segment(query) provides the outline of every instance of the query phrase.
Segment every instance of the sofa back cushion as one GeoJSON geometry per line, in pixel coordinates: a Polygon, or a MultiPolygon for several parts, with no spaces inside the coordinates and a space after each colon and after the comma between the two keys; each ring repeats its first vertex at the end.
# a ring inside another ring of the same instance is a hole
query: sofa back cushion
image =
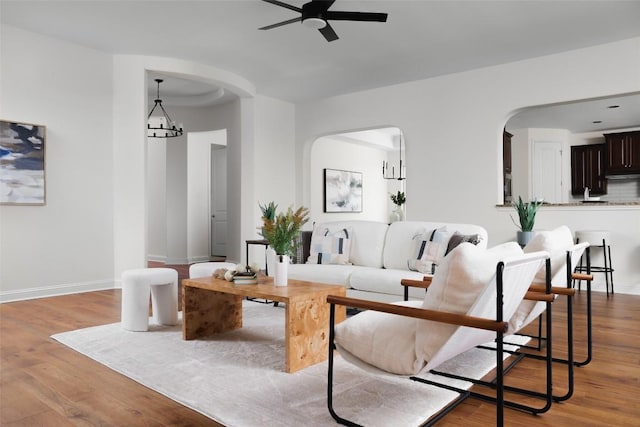
{"type": "Polygon", "coordinates": [[[473,235],[478,234],[481,238],[477,245],[481,248],[487,248],[487,232],[484,228],[477,225],[469,224],[461,224],[438,222],[416,221],[399,221],[391,224],[387,232],[384,245],[383,262],[384,267],[390,269],[399,269],[408,270],[408,260],[415,258],[415,244],[414,237],[419,234],[446,227],[447,231],[453,233],[457,230],[460,234],[467,235],[473,235]]]}
{"type": "MultiPolygon", "coordinates": [[[[383,255],[383,250],[388,224],[382,222],[354,220],[352,221],[339,221],[316,224],[312,236],[312,241],[320,241],[325,234],[333,234],[345,229],[350,230],[348,263],[355,265],[362,266],[381,268],[383,265],[382,259],[383,255]]],[[[308,262],[315,263],[319,262],[314,258],[313,247],[313,242],[308,262]]]]}

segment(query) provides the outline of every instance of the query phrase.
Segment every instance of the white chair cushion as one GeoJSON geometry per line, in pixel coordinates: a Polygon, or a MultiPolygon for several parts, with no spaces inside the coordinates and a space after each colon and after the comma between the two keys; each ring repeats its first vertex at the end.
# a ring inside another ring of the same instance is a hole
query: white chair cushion
{"type": "MultiPolygon", "coordinates": [[[[522,249],[526,253],[531,253],[539,251],[546,251],[550,253],[551,267],[551,274],[552,280],[556,278],[558,274],[564,272],[566,265],[566,251],[570,249],[574,244],[573,237],[570,229],[566,226],[560,226],[553,230],[547,231],[538,231],[530,242],[522,249]]],[[[544,284],[546,281],[546,272],[543,267],[536,276],[535,282],[544,284]]]]}
{"type": "MultiPolygon", "coordinates": [[[[567,226],[561,226],[551,231],[538,231],[532,240],[523,249],[525,253],[531,253],[539,251],[547,251],[550,255],[552,284],[557,285],[566,284],[566,252],[574,246],[572,233],[567,226]]],[[[509,321],[509,333],[515,333],[528,324],[546,309],[546,303],[527,300],[523,300],[519,306],[516,312],[509,321]]],[[[546,268],[542,267],[536,275],[534,282],[540,284],[546,284],[546,268]]]]}
{"type": "MultiPolygon", "coordinates": [[[[415,349],[416,319],[408,317],[373,311],[364,311],[340,323],[335,326],[335,343],[341,355],[351,362],[366,369],[378,369],[395,374],[404,375],[411,375],[420,371],[425,363],[417,359],[415,349]]],[[[395,304],[415,306],[421,302],[414,301],[412,302],[400,302],[395,304]]]]}
{"type": "MultiPolygon", "coordinates": [[[[496,266],[499,261],[505,258],[522,254],[521,248],[514,242],[507,243],[487,250],[473,244],[465,242],[456,247],[445,257],[436,271],[423,303],[422,308],[461,314],[466,314],[472,307],[481,293],[489,284],[496,271],[496,266]]],[[[456,330],[457,326],[432,321],[420,320],[417,327],[416,340],[416,350],[418,358],[428,361],[450,337],[456,330]]]]}

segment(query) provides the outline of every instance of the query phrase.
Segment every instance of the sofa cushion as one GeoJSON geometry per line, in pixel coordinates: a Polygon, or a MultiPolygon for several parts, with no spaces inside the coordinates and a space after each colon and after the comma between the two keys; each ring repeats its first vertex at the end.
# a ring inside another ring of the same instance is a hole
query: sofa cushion
{"type": "MultiPolygon", "coordinates": [[[[496,266],[499,261],[507,257],[523,254],[521,249],[514,241],[488,250],[469,243],[462,243],[444,258],[437,270],[422,305],[423,308],[428,309],[461,314],[465,314],[472,308],[478,297],[490,283],[496,272],[496,266]]],[[[416,338],[416,350],[418,355],[428,362],[456,330],[458,326],[425,320],[419,320],[416,338]]]]}
{"type": "Polygon", "coordinates": [[[355,265],[382,268],[382,259],[386,233],[389,226],[385,223],[381,222],[352,220],[353,221],[339,221],[317,224],[313,231],[313,235],[321,233],[327,228],[332,233],[345,228],[350,228],[352,232],[350,244],[349,262],[355,265]]]}
{"type": "Polygon", "coordinates": [[[353,271],[361,267],[350,265],[305,264],[304,264],[289,264],[288,269],[288,279],[310,281],[321,283],[341,285],[347,287],[349,286],[349,279],[353,271]]]}
{"type": "Polygon", "coordinates": [[[407,262],[407,266],[409,270],[416,271],[426,274],[434,274],[435,268],[444,256],[447,249],[449,240],[452,234],[445,226],[438,229],[426,231],[418,234],[413,237],[413,243],[414,249],[413,256],[407,262]]]}
{"type": "Polygon", "coordinates": [[[312,264],[349,264],[350,244],[353,232],[351,227],[346,227],[331,233],[328,227],[313,234],[310,246],[310,254],[307,263],[312,264]]]}
{"type": "Polygon", "coordinates": [[[487,231],[482,227],[471,224],[463,224],[436,222],[418,221],[399,221],[391,224],[388,229],[384,243],[383,264],[385,268],[392,269],[401,269],[408,270],[407,264],[407,260],[411,258],[413,254],[412,237],[425,230],[431,230],[441,228],[446,226],[448,230],[452,232],[457,231],[465,235],[476,234],[480,235],[481,239],[477,246],[485,249],[487,245],[487,231]]]}
{"type": "MultiPolygon", "coordinates": [[[[400,283],[402,279],[423,280],[424,274],[417,272],[404,270],[388,269],[365,267],[360,267],[353,270],[349,278],[349,282],[350,288],[357,290],[390,295],[395,295],[395,301],[401,300],[404,292],[404,288],[400,283]]],[[[418,288],[410,288],[409,295],[412,297],[423,299],[425,294],[425,290],[418,288]]]]}

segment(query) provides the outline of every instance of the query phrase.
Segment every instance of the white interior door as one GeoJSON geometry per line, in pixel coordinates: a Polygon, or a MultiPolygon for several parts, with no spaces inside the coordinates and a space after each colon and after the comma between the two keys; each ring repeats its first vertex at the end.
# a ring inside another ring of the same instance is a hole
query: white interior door
{"type": "Polygon", "coordinates": [[[562,202],[563,189],[562,168],[562,143],[555,141],[533,141],[533,163],[532,198],[538,200],[542,199],[550,203],[558,203],[562,202]]]}
{"type": "Polygon", "coordinates": [[[211,154],[211,187],[212,192],[211,197],[211,256],[226,256],[227,228],[227,148],[212,145],[211,154]]]}

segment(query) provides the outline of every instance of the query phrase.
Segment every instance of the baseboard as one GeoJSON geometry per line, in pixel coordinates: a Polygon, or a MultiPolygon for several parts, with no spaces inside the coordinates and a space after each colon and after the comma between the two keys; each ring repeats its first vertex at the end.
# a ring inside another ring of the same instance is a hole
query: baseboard
{"type": "Polygon", "coordinates": [[[147,257],[147,261],[151,261],[156,262],[166,263],[167,256],[159,255],[148,254],[147,257]]]}
{"type": "Polygon", "coordinates": [[[204,255],[186,258],[168,258],[165,256],[148,254],[147,256],[147,260],[150,261],[163,263],[169,265],[180,265],[197,263],[202,262],[207,262],[211,261],[212,256],[204,255]]]}
{"type": "Polygon", "coordinates": [[[117,287],[113,279],[105,279],[96,281],[49,286],[17,290],[5,291],[0,291],[0,303],[4,303],[18,301],[42,298],[101,290],[112,289],[117,287]]]}

